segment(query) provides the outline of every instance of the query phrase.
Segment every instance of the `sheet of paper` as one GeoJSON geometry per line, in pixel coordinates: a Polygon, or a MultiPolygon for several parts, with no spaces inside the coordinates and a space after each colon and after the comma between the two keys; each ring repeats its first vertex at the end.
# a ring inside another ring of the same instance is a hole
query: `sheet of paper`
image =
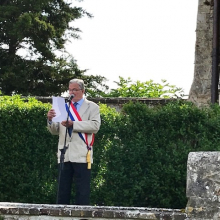
{"type": "Polygon", "coordinates": [[[52,97],[52,108],[55,110],[56,114],[56,118],[55,116],[52,120],[54,122],[59,122],[63,121],[67,119],[67,112],[65,106],[65,99],[61,97],[52,97]]]}

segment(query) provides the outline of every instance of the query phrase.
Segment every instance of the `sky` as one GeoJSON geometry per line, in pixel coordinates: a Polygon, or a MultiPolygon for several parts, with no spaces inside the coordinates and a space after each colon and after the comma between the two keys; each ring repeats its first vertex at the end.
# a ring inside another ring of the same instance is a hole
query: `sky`
{"type": "Polygon", "coordinates": [[[142,82],[152,80],[158,83],[164,78],[168,83],[184,89],[184,95],[188,95],[193,80],[194,72],[194,61],[196,33],[196,23],[198,7],[198,0],[100,0],[85,0],[80,2],[74,1],[74,5],[81,7],[93,15],[93,18],[84,17],[73,22],[73,26],[81,29],[80,40],[75,39],[68,43],[66,47],[67,51],[74,56],[80,69],[87,69],[87,75],[100,75],[105,77],[109,80],[105,83],[112,88],[116,87],[115,81],[119,82],[119,76],[126,79],[129,77],[134,81],[138,80],[142,82]]]}

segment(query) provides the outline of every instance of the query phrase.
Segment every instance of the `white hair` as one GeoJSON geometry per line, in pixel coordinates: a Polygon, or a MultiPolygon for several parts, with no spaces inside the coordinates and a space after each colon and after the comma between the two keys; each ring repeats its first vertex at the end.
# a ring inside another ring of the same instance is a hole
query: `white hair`
{"type": "Polygon", "coordinates": [[[81,79],[73,79],[69,81],[69,84],[76,83],[78,84],[81,90],[85,90],[84,81],[81,79]]]}

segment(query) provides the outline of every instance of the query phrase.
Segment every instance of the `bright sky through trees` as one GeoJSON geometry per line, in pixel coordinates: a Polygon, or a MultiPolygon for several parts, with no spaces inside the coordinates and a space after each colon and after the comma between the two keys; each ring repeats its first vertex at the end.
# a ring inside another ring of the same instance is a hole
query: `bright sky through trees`
{"type": "Polygon", "coordinates": [[[97,75],[105,76],[109,80],[107,84],[113,87],[117,86],[112,81],[119,81],[119,75],[125,78],[129,77],[136,82],[136,80],[145,81],[151,79],[158,83],[165,78],[168,82],[184,89],[186,95],[188,94],[192,83],[194,72],[194,60],[196,31],[196,21],[198,6],[198,0],[152,0],[85,0],[81,2],[74,1],[74,5],[80,6],[92,14],[94,18],[83,18],[73,23],[75,27],[79,27],[82,31],[81,36],[82,40],[74,40],[68,44],[67,49],[75,58],[78,64],[81,69],[88,69],[87,73],[97,75]]]}

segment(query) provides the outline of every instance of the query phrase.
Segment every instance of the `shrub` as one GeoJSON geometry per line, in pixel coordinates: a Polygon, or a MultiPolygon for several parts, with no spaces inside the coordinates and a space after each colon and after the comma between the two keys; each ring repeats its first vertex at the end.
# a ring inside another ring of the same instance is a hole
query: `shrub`
{"type": "Polygon", "coordinates": [[[0,147],[1,151],[0,158],[0,165],[1,169],[0,176],[0,200],[10,202],[41,203],[52,203],[55,199],[56,193],[55,184],[57,176],[56,161],[57,141],[57,137],[50,135],[46,128],[46,114],[51,105],[47,104],[43,104],[32,98],[31,98],[26,102],[18,96],[6,97],[8,96],[0,96],[0,147]]]}
{"type": "MultiPolygon", "coordinates": [[[[106,145],[95,147],[105,149],[106,152],[102,155],[104,166],[98,165],[105,168],[100,178],[102,183],[98,190],[92,189],[96,199],[93,202],[99,201],[99,204],[117,206],[137,206],[152,207],[181,208],[185,207],[186,203],[185,191],[186,189],[186,169],[188,153],[191,151],[215,151],[220,149],[220,141],[219,137],[220,127],[220,110],[219,106],[211,106],[211,108],[199,109],[190,102],[176,101],[163,106],[152,108],[140,103],[129,103],[124,106],[123,111],[114,123],[113,133],[106,145]],[[97,201],[97,194],[99,199],[97,201]]],[[[102,135],[100,131],[97,136],[102,135]]]]}

